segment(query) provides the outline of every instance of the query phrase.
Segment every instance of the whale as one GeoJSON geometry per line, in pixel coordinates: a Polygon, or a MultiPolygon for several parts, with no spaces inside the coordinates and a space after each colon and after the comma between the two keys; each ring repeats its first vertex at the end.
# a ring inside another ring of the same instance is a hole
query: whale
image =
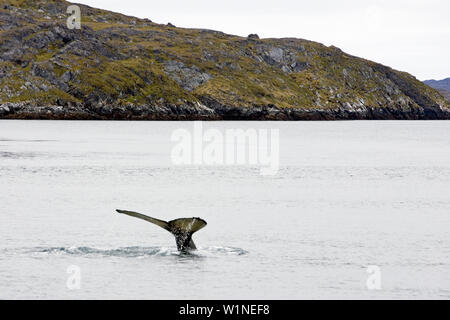
{"type": "Polygon", "coordinates": [[[192,235],[203,228],[207,225],[206,221],[202,219],[197,217],[189,218],[182,218],[169,221],[165,221],[147,216],[143,214],[136,212],[116,209],[118,213],[141,219],[156,225],[172,233],[175,237],[177,247],[178,251],[183,252],[187,252],[192,251],[197,249],[195,244],[192,239],[192,235]]]}

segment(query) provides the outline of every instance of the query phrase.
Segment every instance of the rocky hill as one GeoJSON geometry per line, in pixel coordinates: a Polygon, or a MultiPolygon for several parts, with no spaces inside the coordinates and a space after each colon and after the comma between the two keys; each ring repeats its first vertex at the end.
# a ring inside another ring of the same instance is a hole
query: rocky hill
{"type": "Polygon", "coordinates": [[[2,0],[0,7],[0,118],[73,119],[259,119],[294,120],[373,119],[450,119],[449,103],[436,91],[410,75],[370,61],[352,56],[335,47],[301,39],[261,39],[256,35],[240,37],[209,30],[178,28],[170,24],[166,25],[81,5],[82,28],[71,30],[66,26],[68,2],[55,0],[2,0]]]}
{"type": "Polygon", "coordinates": [[[445,78],[447,79],[439,80],[429,80],[423,82],[441,93],[449,102],[450,100],[450,78],[445,78]]]}

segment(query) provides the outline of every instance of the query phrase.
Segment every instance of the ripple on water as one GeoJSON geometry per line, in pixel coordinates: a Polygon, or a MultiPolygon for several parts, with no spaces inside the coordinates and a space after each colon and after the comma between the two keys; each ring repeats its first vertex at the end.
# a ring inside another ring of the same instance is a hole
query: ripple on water
{"type": "Polygon", "coordinates": [[[17,253],[34,257],[57,256],[71,256],[90,257],[94,258],[105,257],[134,258],[175,256],[188,257],[209,257],[232,256],[238,256],[247,254],[248,252],[240,248],[228,247],[221,247],[217,246],[211,247],[201,247],[197,250],[189,253],[180,253],[176,248],[162,247],[136,247],[106,248],[78,247],[44,247],[26,248],[17,250],[9,249],[8,253],[13,254],[17,254],[17,253]]]}

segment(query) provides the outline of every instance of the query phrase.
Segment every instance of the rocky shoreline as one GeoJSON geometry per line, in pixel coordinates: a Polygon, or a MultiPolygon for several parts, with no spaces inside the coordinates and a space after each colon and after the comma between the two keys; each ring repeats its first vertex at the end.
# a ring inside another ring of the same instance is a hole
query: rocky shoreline
{"type": "Polygon", "coordinates": [[[182,105],[136,105],[118,106],[110,105],[88,106],[80,104],[74,104],[66,106],[36,106],[25,103],[8,103],[0,105],[0,119],[83,120],[144,120],[167,121],[200,120],[244,120],[251,121],[255,120],[280,121],[320,121],[343,120],[450,120],[450,110],[435,108],[406,108],[402,109],[394,108],[369,108],[364,106],[356,108],[350,107],[343,107],[335,109],[300,109],[286,108],[280,109],[273,106],[255,106],[251,108],[240,108],[224,106],[211,101],[208,105],[201,104],[193,105],[188,104],[182,105]]]}

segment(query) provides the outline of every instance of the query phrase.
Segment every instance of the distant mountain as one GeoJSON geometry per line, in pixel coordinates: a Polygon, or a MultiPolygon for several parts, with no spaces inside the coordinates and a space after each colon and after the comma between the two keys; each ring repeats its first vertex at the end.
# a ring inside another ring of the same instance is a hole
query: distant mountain
{"type": "Polygon", "coordinates": [[[450,91],[450,78],[445,78],[447,79],[439,80],[428,80],[424,81],[424,83],[436,89],[441,89],[445,90],[450,91]]]}
{"type": "Polygon", "coordinates": [[[191,119],[310,120],[363,119],[450,119],[450,105],[437,91],[417,80],[414,76],[371,61],[352,56],[335,47],[301,39],[261,39],[255,34],[241,37],[210,30],[178,28],[171,24],[163,25],[150,21],[81,5],[81,30],[67,28],[67,9],[70,3],[62,0],[2,0],[0,7],[0,118],[87,119],[186,120],[191,119]]]}
{"type": "Polygon", "coordinates": [[[445,78],[447,79],[439,80],[430,80],[424,81],[424,83],[437,90],[449,101],[450,101],[450,78],[445,78]]]}

